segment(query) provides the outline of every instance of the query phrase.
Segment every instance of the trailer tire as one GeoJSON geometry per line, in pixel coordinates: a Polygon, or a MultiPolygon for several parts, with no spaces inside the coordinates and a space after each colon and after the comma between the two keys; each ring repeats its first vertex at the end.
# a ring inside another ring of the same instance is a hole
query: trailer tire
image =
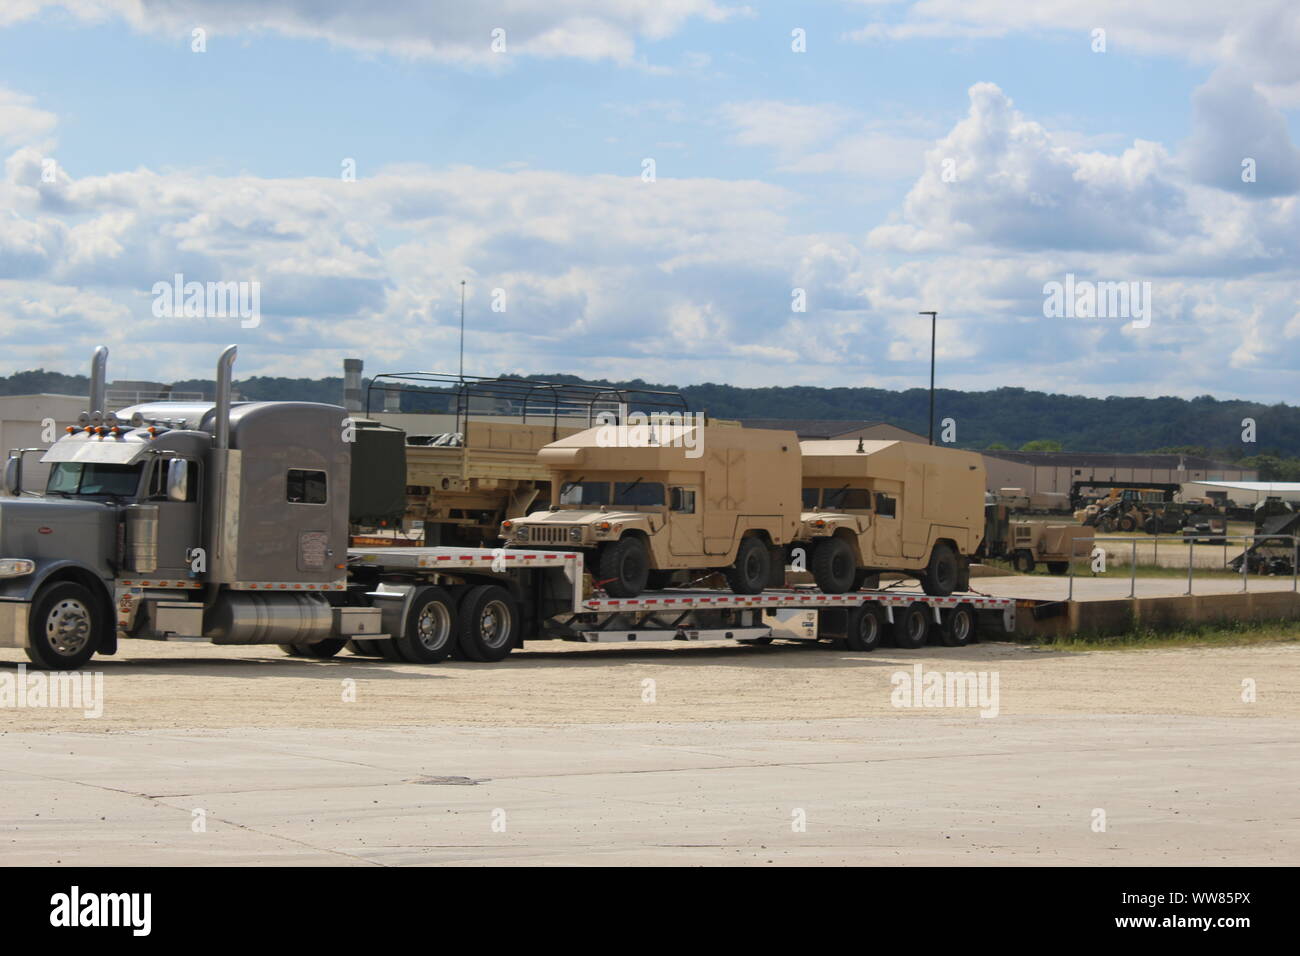
{"type": "Polygon", "coordinates": [[[757,594],[763,591],[769,579],[771,568],[771,555],[764,541],[756,535],[750,534],[741,539],[734,564],[724,569],[724,575],[732,592],[739,594],[757,594]]]}
{"type": "Polygon", "coordinates": [[[290,657],[297,657],[299,658],[304,656],[298,647],[293,644],[279,644],[278,646],[284,654],[290,657]]]}
{"type": "Polygon", "coordinates": [[[1069,569],[1069,562],[1051,561],[1046,563],[1050,574],[1059,576],[1067,573],[1069,569]]]}
{"type": "Polygon", "coordinates": [[[887,623],[883,608],[877,602],[871,601],[851,609],[848,614],[845,642],[849,650],[860,652],[871,652],[880,646],[885,635],[887,623]]]}
{"type": "Polygon", "coordinates": [[[946,646],[953,647],[965,646],[973,641],[975,636],[976,623],[974,610],[969,604],[959,604],[943,617],[940,631],[942,643],[946,646]]]}
{"type": "Polygon", "coordinates": [[[520,625],[518,605],[508,590],[498,585],[481,585],[472,588],[466,593],[460,605],[457,623],[458,645],[466,659],[485,662],[501,660],[508,655],[515,645],[520,625]]]}
{"type": "Polygon", "coordinates": [[[925,646],[928,642],[931,619],[931,610],[925,603],[915,602],[900,612],[896,608],[892,634],[896,647],[907,649],[917,649],[925,646]]]}
{"type": "Polygon", "coordinates": [[[348,642],[347,649],[355,655],[369,657],[381,657],[382,655],[377,646],[378,641],[361,639],[353,639],[348,642]]]}
{"type": "Polygon", "coordinates": [[[597,557],[597,571],[605,592],[612,597],[635,597],[645,590],[649,574],[649,557],[644,540],[635,534],[630,534],[617,541],[604,544],[597,557]]]}
{"type": "Polygon", "coordinates": [[[933,596],[949,596],[957,589],[960,576],[960,560],[952,547],[943,542],[939,542],[934,545],[927,567],[921,579],[922,587],[926,594],[933,596]]]}
{"type": "Polygon", "coordinates": [[[38,669],[75,670],[84,665],[97,650],[106,625],[105,609],[99,597],[84,585],[69,581],[62,581],[40,589],[30,609],[27,657],[38,669]]]}
{"type": "Polygon", "coordinates": [[[851,546],[840,537],[829,537],[819,541],[814,545],[810,564],[813,577],[818,588],[826,594],[842,594],[851,590],[857,574],[856,560],[851,546]]]}
{"type": "Polygon", "coordinates": [[[347,638],[332,638],[310,644],[279,645],[290,657],[321,659],[330,659],[337,655],[347,643],[347,638]]]}
{"type": "Polygon", "coordinates": [[[446,659],[457,642],[455,607],[451,598],[443,588],[432,587],[421,591],[413,600],[407,612],[404,633],[394,638],[393,643],[404,659],[412,663],[422,664],[437,663],[446,659]]]}
{"type": "Polygon", "coordinates": [[[405,663],[406,659],[397,647],[395,642],[392,638],[378,639],[374,642],[381,658],[387,661],[394,662],[405,663]]]}

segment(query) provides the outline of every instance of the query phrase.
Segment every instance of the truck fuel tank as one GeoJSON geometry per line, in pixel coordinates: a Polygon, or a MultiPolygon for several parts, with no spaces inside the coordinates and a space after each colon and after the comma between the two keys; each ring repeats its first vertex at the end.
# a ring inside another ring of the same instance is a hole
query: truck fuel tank
{"type": "Polygon", "coordinates": [[[207,612],[203,636],[217,644],[278,644],[313,643],[330,634],[333,618],[331,607],[322,595],[314,594],[224,592],[216,605],[207,612]]]}

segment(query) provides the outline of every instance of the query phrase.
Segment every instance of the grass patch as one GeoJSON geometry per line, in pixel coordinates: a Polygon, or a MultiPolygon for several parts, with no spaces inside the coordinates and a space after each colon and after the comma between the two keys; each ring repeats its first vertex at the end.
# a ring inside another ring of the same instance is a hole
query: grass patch
{"type": "Polygon", "coordinates": [[[1147,649],[1172,647],[1231,646],[1295,642],[1300,640],[1300,621],[1287,620],[1212,623],[1162,628],[1138,625],[1117,634],[1082,633],[1056,636],[1045,635],[1029,636],[1019,639],[1020,643],[1062,650],[1147,649]]]}

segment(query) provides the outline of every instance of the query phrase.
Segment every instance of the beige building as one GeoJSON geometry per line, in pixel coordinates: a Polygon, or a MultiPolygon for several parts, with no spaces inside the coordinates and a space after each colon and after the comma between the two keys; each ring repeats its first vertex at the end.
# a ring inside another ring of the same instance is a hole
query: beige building
{"type": "Polygon", "coordinates": [[[1075,482],[1146,482],[1164,484],[1215,481],[1253,481],[1258,477],[1256,471],[1193,455],[999,451],[984,452],[990,492],[1005,488],[1021,488],[1028,494],[1056,493],[1069,495],[1075,482]]]}
{"type": "Polygon", "coordinates": [[[875,421],[850,421],[786,419],[746,419],[741,422],[744,427],[795,431],[801,441],[818,440],[856,440],[860,438],[868,440],[897,440],[927,443],[928,439],[924,436],[885,422],[875,421]]]}
{"type": "MultiPolygon", "coordinates": [[[[54,394],[0,396],[0,452],[7,459],[11,450],[25,448],[48,448],[66,426],[75,423],[79,414],[86,409],[87,397],[54,394]]],[[[39,462],[40,455],[33,453],[24,457],[24,487],[32,489],[43,489],[49,467],[39,462]]],[[[0,487],[0,497],[5,492],[0,487]]]]}

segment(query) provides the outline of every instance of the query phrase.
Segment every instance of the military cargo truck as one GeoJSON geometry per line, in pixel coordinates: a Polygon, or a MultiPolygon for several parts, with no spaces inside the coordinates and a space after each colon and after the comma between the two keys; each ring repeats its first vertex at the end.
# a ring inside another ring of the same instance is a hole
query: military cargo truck
{"type": "Polygon", "coordinates": [[[801,443],[803,511],[796,547],[804,550],[807,567],[820,589],[832,594],[859,589],[870,575],[884,571],[903,571],[918,577],[926,593],[941,596],[969,588],[969,563],[983,536],[986,473],[980,454],[902,441],[822,440],[801,443]]]}
{"type": "Polygon", "coordinates": [[[596,427],[547,445],[539,451],[538,460],[551,469],[551,508],[501,523],[501,536],[509,547],[559,547],[583,550],[598,587],[614,597],[633,597],[647,588],[663,588],[677,571],[720,570],[735,593],[754,594],[783,581],[782,549],[792,541],[799,523],[799,443],[793,432],[697,424],[674,424],[670,419],[657,425],[596,427]]]}

